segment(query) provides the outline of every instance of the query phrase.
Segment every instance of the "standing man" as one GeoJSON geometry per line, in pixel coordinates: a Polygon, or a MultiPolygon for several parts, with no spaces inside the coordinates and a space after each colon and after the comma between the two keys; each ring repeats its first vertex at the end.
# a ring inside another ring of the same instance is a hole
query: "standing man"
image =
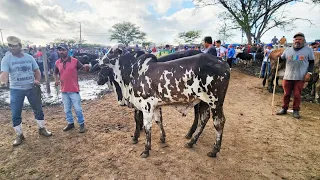
{"type": "Polygon", "coordinates": [[[217,52],[215,47],[213,46],[212,41],[212,37],[208,36],[204,38],[203,43],[203,44],[205,48],[204,53],[208,53],[213,55],[216,56],[217,56],[217,52]]]}
{"type": "Polygon", "coordinates": [[[269,58],[269,56],[272,51],[273,46],[272,44],[268,44],[266,47],[265,51],[264,52],[264,57],[261,69],[261,77],[264,78],[265,74],[266,68],[268,68],[267,77],[269,76],[271,71],[270,60],[268,60],[269,58]]]}
{"type": "Polygon", "coordinates": [[[61,89],[62,95],[62,99],[64,106],[64,110],[66,114],[66,118],[68,125],[62,131],[68,131],[74,128],[74,121],[72,113],[72,105],[74,108],[75,114],[76,114],[79,126],[80,126],[79,133],[84,133],[85,129],[84,118],[81,105],[81,98],[79,93],[78,74],[78,70],[85,68],[86,72],[90,68],[88,64],[84,65],[76,59],[72,57],[68,56],[68,46],[65,44],[61,44],[57,47],[60,57],[61,58],[57,60],[55,64],[55,74],[54,72],[55,85],[58,86],[59,84],[59,78],[60,80],[61,89]]]}
{"type": "Polygon", "coordinates": [[[271,41],[272,45],[277,45],[278,43],[278,39],[275,35],[274,37],[271,41]]]}
{"type": "Polygon", "coordinates": [[[227,61],[230,67],[230,71],[231,70],[233,62],[235,58],[234,58],[236,53],[234,47],[233,49],[233,45],[231,43],[229,46],[228,52],[227,61]]]}
{"type": "Polygon", "coordinates": [[[161,58],[160,57],[168,55],[172,53],[171,49],[170,51],[170,47],[171,46],[167,45],[166,44],[165,49],[159,51],[158,56],[157,54],[157,58],[161,58]]]}
{"type": "Polygon", "coordinates": [[[309,81],[313,70],[315,57],[312,49],[305,45],[306,42],[304,34],[300,32],[294,35],[294,40],[293,47],[288,48],[284,51],[282,55],[280,53],[276,55],[286,60],[286,67],[283,82],[284,95],[283,96],[283,105],[281,110],[276,115],[281,115],[286,114],[289,106],[290,98],[292,91],[294,96],[293,105],[293,117],[299,119],[300,117],[299,113],[301,100],[301,95],[303,87],[305,82],[309,81]]]}
{"type": "Polygon", "coordinates": [[[49,58],[49,70],[50,74],[54,74],[54,68],[55,70],[54,66],[55,68],[55,63],[59,58],[57,53],[54,48],[51,48],[50,50],[50,54],[48,60],[49,58]]]}
{"type": "Polygon", "coordinates": [[[26,53],[22,53],[22,49],[21,40],[18,38],[10,35],[7,39],[9,48],[11,53],[7,55],[2,59],[1,66],[1,70],[3,71],[1,75],[1,86],[5,88],[8,84],[8,81],[10,81],[10,106],[12,115],[12,119],[13,127],[17,135],[13,143],[13,146],[17,146],[21,144],[25,139],[22,130],[22,118],[21,116],[23,104],[25,97],[26,96],[33,110],[35,119],[36,119],[39,129],[39,134],[48,137],[53,134],[45,129],[45,125],[41,99],[36,90],[35,85],[39,86],[40,84],[41,74],[38,66],[34,58],[26,53]]]}
{"type": "Polygon", "coordinates": [[[218,40],[216,42],[216,47],[217,57],[224,58],[225,57],[225,53],[226,49],[222,46],[221,47],[221,42],[222,41],[218,40]]]}

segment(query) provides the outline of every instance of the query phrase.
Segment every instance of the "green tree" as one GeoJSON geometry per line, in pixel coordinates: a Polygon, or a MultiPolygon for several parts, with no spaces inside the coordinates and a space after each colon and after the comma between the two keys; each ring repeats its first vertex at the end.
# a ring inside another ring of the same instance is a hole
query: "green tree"
{"type": "Polygon", "coordinates": [[[22,45],[29,46],[27,45],[33,44],[33,42],[28,40],[22,40],[22,45]]]}
{"type": "Polygon", "coordinates": [[[121,22],[123,23],[118,23],[112,26],[112,28],[108,31],[111,33],[110,40],[117,40],[118,43],[121,43],[127,46],[132,42],[137,42],[145,40],[146,33],[142,32],[138,26],[129,22],[121,22]]]}
{"type": "Polygon", "coordinates": [[[149,45],[153,43],[149,41],[146,41],[142,42],[142,47],[151,46],[149,45]]]}
{"type": "Polygon", "coordinates": [[[178,37],[184,41],[186,43],[194,43],[195,40],[201,36],[201,31],[199,30],[191,30],[193,31],[183,32],[179,33],[178,37]]]}
{"type": "Polygon", "coordinates": [[[283,30],[289,30],[295,28],[293,24],[296,20],[304,20],[308,21],[312,24],[310,20],[300,18],[292,17],[288,17],[288,15],[282,8],[287,5],[290,5],[295,2],[301,2],[301,0],[192,0],[197,3],[197,8],[208,6],[218,6],[224,8],[226,11],[227,18],[229,19],[231,24],[234,25],[234,29],[240,29],[243,31],[247,38],[248,43],[252,44],[252,37],[256,40],[260,40],[265,33],[271,29],[275,28],[279,28],[283,30]]]}

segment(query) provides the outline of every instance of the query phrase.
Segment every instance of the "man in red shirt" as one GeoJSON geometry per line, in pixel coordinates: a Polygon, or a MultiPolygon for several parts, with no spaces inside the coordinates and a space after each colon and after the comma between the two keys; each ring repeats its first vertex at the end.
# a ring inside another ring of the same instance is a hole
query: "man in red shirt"
{"type": "Polygon", "coordinates": [[[62,131],[68,131],[74,128],[74,122],[72,112],[72,105],[73,105],[75,113],[77,117],[78,123],[80,127],[79,133],[84,133],[85,131],[84,118],[81,105],[81,98],[79,93],[78,74],[78,70],[82,69],[84,68],[87,72],[90,68],[88,64],[84,65],[76,59],[72,57],[68,56],[68,46],[65,44],[60,44],[57,48],[59,54],[61,58],[56,61],[55,66],[55,71],[54,75],[55,81],[55,85],[58,86],[59,84],[59,78],[60,80],[61,89],[62,95],[62,99],[64,106],[64,110],[66,114],[66,118],[68,125],[62,131]]]}

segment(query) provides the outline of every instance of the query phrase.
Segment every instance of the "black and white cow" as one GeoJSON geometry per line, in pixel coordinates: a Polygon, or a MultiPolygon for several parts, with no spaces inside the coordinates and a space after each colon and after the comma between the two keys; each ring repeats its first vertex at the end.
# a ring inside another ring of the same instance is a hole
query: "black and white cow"
{"type": "MultiPolygon", "coordinates": [[[[208,105],[211,109],[217,134],[216,138],[216,142],[213,149],[207,156],[215,157],[220,150],[225,118],[223,112],[223,104],[228,86],[230,76],[229,67],[226,63],[220,60],[216,57],[209,54],[200,54],[193,56],[182,58],[172,61],[160,63],[156,61],[156,57],[151,54],[142,55],[137,60],[128,52],[124,48],[118,47],[113,47],[103,58],[103,63],[112,69],[114,79],[119,85],[124,98],[137,109],[143,112],[143,121],[146,133],[146,142],[145,150],[140,156],[147,157],[151,148],[151,132],[152,120],[154,117],[156,121],[160,121],[160,107],[164,105],[174,105],[181,112],[186,114],[187,110],[202,101],[208,105]]],[[[191,140],[189,145],[192,146],[196,139],[201,133],[200,129],[197,135],[191,140]]],[[[204,121],[202,125],[204,127],[207,121],[204,121]]]]}
{"type": "MultiPolygon", "coordinates": [[[[114,81],[112,68],[105,67],[105,69],[99,73],[98,85],[103,85],[109,81],[110,85],[112,85],[117,95],[118,101],[120,105],[125,105],[125,103],[120,103],[123,98],[123,97],[120,86],[119,85],[116,81],[114,81]]],[[[200,103],[194,106],[194,121],[190,129],[185,137],[188,139],[191,139],[197,128],[199,121],[200,116],[203,116],[203,114],[209,115],[205,118],[209,118],[210,114],[209,106],[205,103],[201,102],[200,103]]],[[[195,50],[186,50],[188,51],[184,51],[176,52],[174,53],[157,59],[157,62],[165,62],[177,59],[194,55],[201,53],[201,51],[195,50]]],[[[134,144],[138,143],[138,139],[140,136],[140,131],[142,130],[143,124],[143,115],[142,111],[135,109],[134,117],[136,124],[136,128],[132,139],[134,144]]],[[[131,53],[135,58],[145,54],[142,50],[139,54],[139,52],[135,53],[131,53]]],[[[160,135],[162,135],[160,139],[162,143],[165,143],[165,132],[163,128],[163,133],[160,135]]],[[[93,71],[100,70],[100,67],[94,67],[93,71]]],[[[185,147],[192,147],[191,143],[187,143],[185,147]]],[[[156,122],[159,124],[160,128],[162,127],[160,120],[159,122],[156,122]]]]}

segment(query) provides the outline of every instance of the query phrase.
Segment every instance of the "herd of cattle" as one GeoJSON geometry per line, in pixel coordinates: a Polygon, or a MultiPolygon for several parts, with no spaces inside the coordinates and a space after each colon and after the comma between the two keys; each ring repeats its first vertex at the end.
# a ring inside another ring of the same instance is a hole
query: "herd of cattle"
{"type": "MultiPolygon", "coordinates": [[[[223,111],[223,105],[230,78],[230,69],[228,64],[215,56],[194,50],[183,51],[174,53],[157,59],[153,54],[146,54],[142,51],[132,53],[120,46],[115,46],[97,63],[91,69],[92,72],[99,71],[98,85],[102,85],[107,83],[114,88],[117,96],[118,103],[123,106],[127,106],[135,109],[135,113],[134,118],[136,123],[136,127],[133,138],[133,143],[137,143],[143,126],[146,134],[146,141],[145,150],[141,153],[141,157],[148,157],[151,149],[151,129],[154,118],[161,131],[160,141],[164,144],[166,136],[163,126],[162,113],[161,107],[167,105],[171,105],[184,116],[185,116],[190,108],[194,108],[194,122],[185,138],[191,139],[185,146],[191,148],[197,141],[210,117],[210,111],[211,111],[216,133],[216,139],[212,151],[207,154],[210,157],[216,157],[217,153],[220,152],[224,126],[226,120],[223,111]]],[[[272,79],[274,78],[277,59],[275,55],[277,51],[283,51],[283,49],[279,49],[270,54],[270,59],[272,68],[270,78],[269,76],[268,90],[272,85],[272,79]]],[[[319,76],[319,70],[314,70],[317,75],[312,82],[318,82],[319,76]]],[[[316,67],[318,67],[320,54],[316,53],[316,67]]],[[[284,61],[280,61],[279,69],[283,69],[285,64],[284,61]]],[[[319,82],[317,88],[316,93],[318,96],[319,86],[319,82]]]]}

